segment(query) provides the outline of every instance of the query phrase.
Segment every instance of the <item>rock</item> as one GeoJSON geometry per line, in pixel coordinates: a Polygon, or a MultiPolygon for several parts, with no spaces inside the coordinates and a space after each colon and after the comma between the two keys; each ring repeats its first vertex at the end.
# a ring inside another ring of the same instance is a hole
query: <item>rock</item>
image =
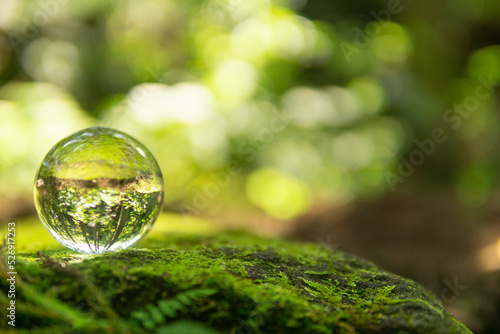
{"type": "MultiPolygon", "coordinates": [[[[211,236],[157,236],[148,238],[136,248],[100,255],[83,255],[68,251],[46,251],[42,253],[22,253],[17,255],[16,316],[16,328],[36,333],[247,333],[471,333],[468,329],[443,308],[436,297],[411,280],[383,271],[370,262],[345,253],[316,244],[302,244],[276,239],[265,239],[241,232],[229,232],[211,236]]],[[[9,301],[6,294],[10,286],[3,276],[0,282],[0,306],[4,311],[9,301]]],[[[0,326],[3,331],[14,328],[7,324],[8,318],[2,316],[0,326]]],[[[2,261],[4,277],[8,270],[2,261]]]]}

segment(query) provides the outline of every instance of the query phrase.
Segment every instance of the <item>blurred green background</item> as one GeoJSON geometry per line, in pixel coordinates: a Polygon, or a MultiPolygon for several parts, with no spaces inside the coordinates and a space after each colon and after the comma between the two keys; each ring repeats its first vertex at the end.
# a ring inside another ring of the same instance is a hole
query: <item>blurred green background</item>
{"type": "MultiPolygon", "coordinates": [[[[166,204],[169,208],[197,213],[228,205],[251,205],[278,219],[295,218],[319,201],[346,202],[361,196],[375,196],[388,189],[386,172],[396,170],[400,155],[411,149],[413,140],[429,137],[433,128],[444,125],[443,115],[448,108],[473,94],[481,76],[500,79],[500,46],[491,44],[498,36],[500,6],[499,2],[447,1],[437,4],[427,1],[401,3],[393,8],[386,2],[335,4],[325,1],[188,1],[87,1],[81,4],[58,0],[32,1],[6,1],[1,3],[0,102],[0,187],[2,196],[30,196],[34,172],[46,152],[61,138],[86,126],[103,125],[126,131],[143,141],[159,160],[167,186],[166,204]]],[[[456,131],[448,130],[449,139],[424,163],[418,176],[430,182],[453,182],[466,204],[482,204],[496,180],[498,118],[495,94],[490,94],[456,131]]]]}
{"type": "MultiPolygon", "coordinates": [[[[422,214],[428,206],[413,204],[425,200],[440,204],[433,194],[442,194],[444,215],[438,221],[450,220],[441,236],[472,226],[475,230],[499,219],[483,217],[485,212],[497,212],[500,152],[499,92],[483,83],[500,81],[500,2],[496,0],[413,1],[241,0],[182,1],[178,0],[95,0],[71,2],[64,0],[1,0],[0,5],[0,222],[4,222],[35,214],[31,198],[34,175],[45,154],[60,139],[80,129],[97,125],[112,127],[131,134],[145,144],[158,159],[165,181],[165,211],[192,216],[216,217],[218,221],[237,221],[264,232],[293,234],[295,224],[311,231],[311,213],[327,210],[330,217],[342,214],[336,208],[364,209],[362,204],[406,194],[407,216],[422,214]],[[444,142],[435,143],[429,155],[415,141],[428,143],[435,129],[442,129],[444,142]]],[[[479,254],[483,246],[500,238],[500,231],[485,230],[490,239],[474,243],[469,253],[479,254]]],[[[371,257],[398,272],[393,259],[375,256],[371,257]]],[[[374,215],[369,229],[384,230],[384,221],[374,215]]],[[[349,250],[365,255],[361,248],[342,240],[349,250]]],[[[326,229],[319,234],[309,233],[307,239],[330,236],[326,229]]],[[[424,217],[409,234],[430,224],[424,217]]],[[[500,267],[500,242],[498,252],[490,268],[500,267]]],[[[403,204],[397,202],[387,207],[388,215],[403,204]]],[[[360,233],[344,234],[332,230],[331,234],[355,238],[360,233]]],[[[459,242],[467,236],[457,235],[449,243],[459,242]]],[[[401,268],[400,273],[417,276],[401,268]]]]}

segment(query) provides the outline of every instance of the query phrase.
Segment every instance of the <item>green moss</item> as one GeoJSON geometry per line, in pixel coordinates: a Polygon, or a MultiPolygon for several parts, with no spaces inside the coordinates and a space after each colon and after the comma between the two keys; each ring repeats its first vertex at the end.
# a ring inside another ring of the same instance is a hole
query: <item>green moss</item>
{"type": "MultiPolygon", "coordinates": [[[[471,333],[445,310],[435,297],[413,281],[382,271],[368,261],[314,244],[300,244],[277,239],[265,239],[241,232],[227,232],[209,236],[183,236],[161,235],[148,239],[137,248],[99,255],[83,255],[68,251],[51,251],[22,253],[16,267],[18,274],[16,297],[16,329],[32,333],[162,333],[175,332],[212,333],[216,332],[231,333],[471,333]]],[[[8,301],[5,291],[9,290],[4,276],[0,283],[0,304],[4,310],[8,301]]],[[[12,329],[7,323],[8,318],[2,318],[0,325],[2,329],[12,329]]]]}

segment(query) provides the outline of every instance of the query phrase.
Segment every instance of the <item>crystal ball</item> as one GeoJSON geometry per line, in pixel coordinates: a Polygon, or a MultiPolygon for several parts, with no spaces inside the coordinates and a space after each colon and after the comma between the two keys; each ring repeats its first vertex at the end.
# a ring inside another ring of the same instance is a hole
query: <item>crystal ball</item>
{"type": "Polygon", "coordinates": [[[144,145],[125,133],[113,129],[101,127],[94,127],[79,131],[61,140],[50,150],[43,160],[35,178],[34,191],[35,203],[39,217],[50,233],[64,246],[82,253],[100,253],[122,249],[131,246],[144,236],[152,227],[160,212],[163,199],[163,180],[157,161],[144,145]]]}

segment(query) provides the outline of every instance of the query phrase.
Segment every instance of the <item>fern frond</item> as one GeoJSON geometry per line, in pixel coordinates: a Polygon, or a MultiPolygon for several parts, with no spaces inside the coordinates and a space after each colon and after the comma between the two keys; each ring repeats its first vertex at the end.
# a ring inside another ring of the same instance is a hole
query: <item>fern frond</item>
{"type": "Polygon", "coordinates": [[[159,301],[157,307],[149,304],[143,309],[138,311],[132,312],[131,316],[136,319],[139,320],[143,327],[149,329],[153,329],[159,324],[165,322],[165,318],[175,318],[178,314],[186,312],[201,300],[216,293],[217,289],[210,289],[200,288],[198,289],[194,289],[179,293],[174,297],[172,299],[159,301]]]}

